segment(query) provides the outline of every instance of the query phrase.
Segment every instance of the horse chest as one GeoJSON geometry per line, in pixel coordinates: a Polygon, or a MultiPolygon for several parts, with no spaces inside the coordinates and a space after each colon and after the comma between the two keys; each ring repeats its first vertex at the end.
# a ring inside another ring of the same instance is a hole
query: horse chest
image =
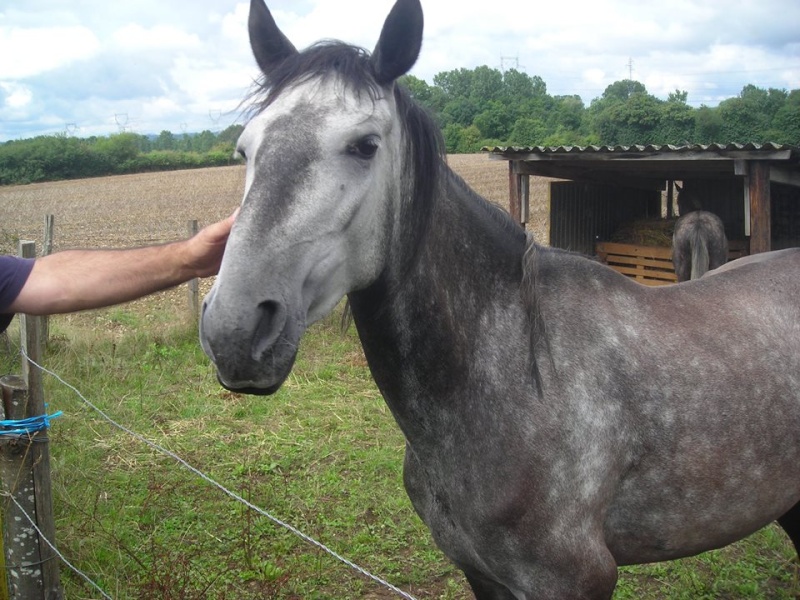
{"type": "MultiPolygon", "coordinates": [[[[471,479],[467,470],[460,466],[449,463],[421,462],[412,449],[407,447],[404,469],[404,481],[407,492],[417,513],[430,529],[436,543],[450,559],[462,567],[484,570],[489,569],[484,554],[493,546],[487,542],[491,536],[493,527],[487,527],[487,516],[496,510],[497,500],[488,497],[487,490],[482,484],[471,479]]],[[[498,489],[492,484],[491,489],[498,489]]]]}
{"type": "Polygon", "coordinates": [[[453,435],[441,434],[435,443],[414,445],[413,441],[407,446],[404,477],[407,492],[417,512],[430,529],[438,546],[458,565],[490,573],[520,559],[520,548],[540,539],[554,539],[575,527],[586,528],[586,512],[570,510],[578,502],[602,503],[609,495],[608,482],[612,480],[607,466],[613,463],[607,452],[598,449],[591,460],[576,461],[575,447],[564,446],[556,453],[544,451],[551,443],[552,426],[543,427],[538,433],[533,425],[523,426],[524,421],[536,422],[531,419],[503,419],[505,423],[516,422],[520,427],[501,436],[492,428],[491,418],[483,421],[488,436],[475,436],[471,444],[468,436],[455,440],[453,435]],[[496,440],[495,444],[486,444],[486,438],[496,440]]]}

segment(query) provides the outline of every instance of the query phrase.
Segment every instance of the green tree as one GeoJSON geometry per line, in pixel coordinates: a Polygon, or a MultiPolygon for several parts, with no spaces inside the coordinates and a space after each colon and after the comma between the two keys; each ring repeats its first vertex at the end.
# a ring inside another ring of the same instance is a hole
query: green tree
{"type": "Polygon", "coordinates": [[[415,76],[406,74],[402,76],[398,81],[398,83],[407,89],[412,97],[418,102],[422,104],[426,104],[430,100],[432,88],[424,80],[420,79],[415,76]]]}
{"type": "Polygon", "coordinates": [[[660,117],[659,100],[647,93],[645,86],[639,82],[628,80],[614,82],[606,88],[602,97],[592,102],[590,112],[592,127],[604,145],[628,145],[653,143],[660,117]]]}
{"type": "Polygon", "coordinates": [[[524,72],[520,72],[514,69],[511,69],[503,74],[503,82],[504,94],[511,102],[517,102],[547,95],[546,84],[542,78],[538,76],[530,76],[524,72]]]}
{"type": "Polygon", "coordinates": [[[688,92],[679,90],[676,89],[674,92],[669,92],[667,102],[670,103],[677,103],[681,104],[686,105],[688,97],[688,92]]]}
{"type": "Polygon", "coordinates": [[[474,153],[480,151],[482,144],[482,137],[479,129],[474,124],[462,130],[457,148],[457,153],[474,153]]]}
{"type": "Polygon", "coordinates": [[[140,136],[136,134],[127,132],[117,134],[113,134],[106,138],[98,138],[94,145],[96,151],[106,156],[110,165],[116,167],[133,158],[140,154],[141,143],[140,136]]]}
{"type": "Polygon", "coordinates": [[[170,131],[166,130],[162,130],[158,136],[154,143],[154,150],[175,150],[177,145],[175,137],[170,131]]]}
{"type": "Polygon", "coordinates": [[[460,125],[455,123],[450,123],[444,126],[442,132],[445,143],[446,153],[451,154],[458,153],[461,146],[461,142],[464,128],[460,125]]]}
{"type": "Polygon", "coordinates": [[[578,132],[582,126],[586,110],[581,97],[576,95],[570,96],[562,96],[554,98],[555,110],[555,114],[557,126],[564,130],[578,132]]]}
{"type": "Polygon", "coordinates": [[[647,94],[647,90],[643,84],[634,80],[621,80],[608,85],[600,100],[607,102],[625,102],[633,96],[637,94],[647,94]]]}
{"type": "Polygon", "coordinates": [[[202,154],[210,151],[215,145],[217,141],[217,136],[209,130],[204,130],[193,138],[193,147],[194,151],[202,154]]]}
{"type": "Polygon", "coordinates": [[[505,104],[496,100],[490,100],[486,105],[486,109],[474,117],[473,123],[480,131],[483,138],[489,138],[506,139],[511,129],[512,121],[510,112],[505,104]]]}
{"type": "Polygon", "coordinates": [[[785,102],[776,112],[772,125],[770,140],[779,143],[785,143],[800,146],[800,89],[788,92],[785,102]]]}
{"type": "Polygon", "coordinates": [[[686,102],[688,96],[687,92],[677,90],[669,95],[667,101],[660,104],[660,119],[654,135],[653,142],[661,144],[685,144],[691,141],[695,132],[695,120],[693,110],[686,102]]]}
{"type": "Polygon", "coordinates": [[[227,143],[235,145],[244,129],[244,126],[240,124],[233,124],[228,127],[217,136],[217,143],[227,143]]]}
{"type": "Polygon", "coordinates": [[[471,78],[470,98],[475,104],[480,106],[500,98],[503,93],[503,75],[499,70],[490,68],[484,65],[474,69],[471,78]]]}
{"type": "Polygon", "coordinates": [[[703,105],[693,113],[695,123],[693,139],[693,143],[708,144],[721,142],[723,126],[722,119],[717,110],[703,105]]]}
{"type": "Polygon", "coordinates": [[[775,89],[765,90],[752,85],[746,85],[738,96],[719,103],[718,110],[723,123],[722,135],[729,142],[764,142],[768,141],[771,126],[781,107],[785,105],[788,95],[785,91],[775,89]]]}
{"type": "Polygon", "coordinates": [[[469,98],[472,86],[472,71],[462,68],[458,69],[440,73],[434,76],[434,85],[441,89],[445,96],[448,102],[457,98],[469,98]]]}
{"type": "Polygon", "coordinates": [[[480,111],[480,106],[476,104],[468,97],[456,97],[445,104],[442,113],[442,120],[443,124],[455,123],[463,127],[471,125],[475,117],[480,111]]]}
{"type": "Polygon", "coordinates": [[[522,146],[535,146],[543,144],[548,132],[548,128],[542,120],[537,118],[529,118],[524,117],[516,120],[509,137],[509,141],[511,145],[522,146]]]}
{"type": "Polygon", "coordinates": [[[503,89],[504,95],[510,102],[517,102],[535,96],[534,83],[531,77],[525,73],[514,69],[510,69],[503,74],[503,89]]]}

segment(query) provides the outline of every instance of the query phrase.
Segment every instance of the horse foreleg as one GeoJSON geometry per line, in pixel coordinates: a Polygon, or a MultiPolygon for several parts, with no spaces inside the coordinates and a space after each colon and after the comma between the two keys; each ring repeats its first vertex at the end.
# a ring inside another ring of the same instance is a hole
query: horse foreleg
{"type": "Polygon", "coordinates": [[[497,582],[489,580],[474,572],[469,572],[465,571],[465,575],[477,600],[518,600],[517,596],[513,593],[505,586],[497,582]]]}
{"type": "Polygon", "coordinates": [[[787,534],[793,543],[798,556],[800,557],[800,501],[795,506],[777,520],[779,524],[787,534]]]}
{"type": "MultiPolygon", "coordinates": [[[[565,564],[557,564],[544,565],[540,564],[528,565],[529,569],[522,568],[517,571],[518,578],[503,579],[504,583],[471,568],[462,568],[477,600],[608,600],[612,598],[617,579],[617,567],[610,553],[606,550],[594,556],[590,553],[579,552],[570,556],[561,554],[565,564]],[[532,577],[525,577],[526,573],[532,577]]],[[[559,551],[553,548],[554,554],[559,551]]]]}

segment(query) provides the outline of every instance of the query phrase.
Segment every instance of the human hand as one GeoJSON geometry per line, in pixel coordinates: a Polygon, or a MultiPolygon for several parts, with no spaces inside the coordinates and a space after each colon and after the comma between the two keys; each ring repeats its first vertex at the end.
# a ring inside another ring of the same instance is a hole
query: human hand
{"type": "Polygon", "coordinates": [[[193,272],[195,277],[205,277],[217,274],[231,229],[239,211],[238,207],[228,218],[207,226],[202,229],[194,236],[185,242],[186,246],[186,263],[193,272]]]}

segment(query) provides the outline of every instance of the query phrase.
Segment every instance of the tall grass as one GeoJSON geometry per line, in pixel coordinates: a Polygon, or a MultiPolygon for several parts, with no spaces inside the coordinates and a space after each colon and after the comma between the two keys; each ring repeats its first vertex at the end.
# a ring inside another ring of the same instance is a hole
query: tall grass
{"type": "MultiPolygon", "coordinates": [[[[283,388],[272,397],[245,397],[222,390],[198,345],[195,327],[173,312],[142,313],[123,307],[55,319],[45,363],[116,421],[172,451],[226,487],[324,543],[361,566],[418,597],[452,600],[472,597],[462,576],[434,546],[427,530],[414,513],[402,487],[403,440],[371,378],[354,332],[339,333],[339,311],[312,328],[304,338],[296,366],[283,388]]],[[[53,422],[51,438],[57,541],[64,555],[116,599],[392,598],[393,594],[228,497],[192,473],[108,423],[62,384],[47,376],[46,393],[50,411],[63,410],[65,415],[53,422]]],[[[772,527],[730,548],[682,561],[623,569],[616,598],[795,598],[800,593],[791,545],[779,529],[772,527]]],[[[68,599],[75,600],[99,597],[81,578],[63,570],[62,578],[68,599]]],[[[17,371],[13,348],[0,350],[4,371],[17,371]]]]}

